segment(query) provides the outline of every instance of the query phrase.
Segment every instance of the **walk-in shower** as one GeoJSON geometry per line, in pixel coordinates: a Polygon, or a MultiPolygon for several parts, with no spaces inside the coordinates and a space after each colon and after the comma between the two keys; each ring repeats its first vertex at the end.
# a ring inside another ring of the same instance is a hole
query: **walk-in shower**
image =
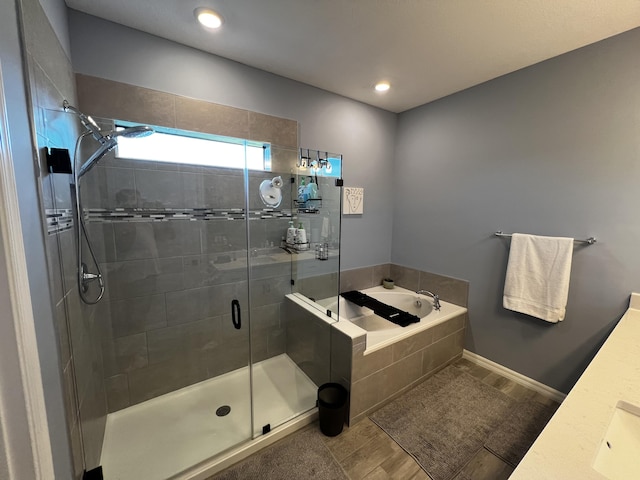
{"type": "Polygon", "coordinates": [[[187,473],[224,458],[231,451],[278,434],[314,411],[317,387],[330,379],[330,331],[292,314],[286,298],[292,294],[320,298],[337,294],[338,263],[340,242],[340,170],[335,163],[332,175],[299,168],[298,146],[281,146],[262,141],[227,137],[153,125],[154,135],[126,143],[125,138],[149,133],[151,127],[132,127],[130,122],[89,117],[67,105],[68,116],[79,118],[85,130],[76,141],[75,190],[78,252],[97,265],[94,274],[80,267],[81,280],[89,280],[88,305],[78,305],[70,293],[65,300],[72,316],[78,311],[85,317],[71,322],[71,330],[84,323],[94,325],[95,333],[71,335],[74,358],[86,358],[91,351],[99,351],[97,362],[79,363],[76,381],[86,470],[102,466],[105,480],[189,478],[187,473]],[[281,248],[290,222],[306,230],[311,249],[297,251],[281,248]],[[298,186],[309,183],[312,175],[318,196],[304,205],[299,203],[298,186]],[[315,244],[330,245],[330,260],[315,256],[315,244]],[[106,397],[106,408],[98,399],[106,397]],[[112,147],[121,138],[118,150],[112,147]]]}
{"type": "Polygon", "coordinates": [[[80,297],[85,304],[95,304],[101,300],[105,291],[104,279],[85,226],[80,185],[81,178],[93,168],[107,153],[115,148],[119,137],[130,138],[146,137],[154,132],[150,126],[136,126],[103,132],[98,125],[91,117],[84,114],[65,100],[63,104],[64,110],[76,114],[87,131],[83,133],[77,138],[73,158],[74,190],[76,219],[79,226],[77,230],[77,250],[78,286],[80,297]],[[82,142],[88,136],[92,136],[99,144],[98,148],[84,161],[80,161],[82,142]],[[84,242],[86,245],[97,273],[91,273],[82,256],[82,246],[84,242]],[[98,281],[99,289],[97,297],[92,299],[87,296],[89,284],[98,281]]]}

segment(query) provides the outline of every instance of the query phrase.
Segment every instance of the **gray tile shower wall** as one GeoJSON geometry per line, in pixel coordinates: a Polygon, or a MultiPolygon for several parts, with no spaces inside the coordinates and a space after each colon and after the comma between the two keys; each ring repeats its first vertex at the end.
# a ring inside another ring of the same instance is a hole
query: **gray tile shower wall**
{"type": "MultiPolygon", "coordinates": [[[[297,155],[298,141],[298,127],[295,121],[228,106],[220,105],[87,75],[76,74],[76,82],[80,107],[88,114],[98,117],[117,119],[160,126],[267,142],[273,145],[295,150],[294,155],[297,155]],[[100,91],[102,95],[95,95],[95,91],[100,91]]],[[[277,162],[274,166],[274,171],[289,171],[288,167],[282,170],[277,162]]]]}
{"type": "MultiPolygon", "coordinates": [[[[163,164],[153,166],[163,170],[153,170],[147,163],[109,157],[85,177],[88,181],[83,191],[91,208],[103,211],[99,216],[90,218],[88,228],[106,279],[107,290],[105,296],[111,315],[105,319],[108,325],[102,344],[109,411],[115,411],[246,365],[249,358],[248,335],[231,328],[230,306],[232,299],[238,298],[244,312],[248,307],[246,224],[241,215],[235,220],[226,217],[207,220],[189,218],[157,220],[150,218],[123,219],[118,216],[151,208],[158,212],[171,209],[244,208],[244,190],[242,174],[230,169],[163,164]],[[184,172],[191,167],[199,173],[184,172]]],[[[291,264],[287,262],[256,266],[251,269],[252,360],[260,361],[285,352],[286,332],[281,323],[281,301],[290,292],[291,264]]],[[[249,226],[250,248],[264,254],[278,246],[290,218],[262,218],[250,216],[249,226]]],[[[256,186],[267,177],[272,178],[273,173],[251,173],[250,184],[256,186]]],[[[263,208],[254,194],[249,208],[263,208]]]]}
{"type": "MultiPolygon", "coordinates": [[[[84,469],[94,468],[99,464],[107,412],[103,368],[99,337],[98,311],[106,306],[92,307],[81,305],[77,291],[74,229],[69,228],[46,233],[46,252],[50,287],[55,308],[55,326],[59,345],[58,349],[68,436],[72,460],[73,478],[81,479],[84,469]]],[[[32,0],[22,0],[23,22],[35,137],[40,166],[39,188],[41,192],[43,219],[52,211],[69,211],[72,207],[70,187],[71,175],[47,173],[45,147],[65,148],[73,151],[76,137],[79,133],[79,124],[75,116],[61,111],[63,99],[75,103],[75,83],[71,64],[51,27],[39,2],[32,0]]],[[[52,441],[55,455],[63,446],[64,442],[52,441]]],[[[58,471],[55,475],[65,479],[70,476],[58,471]]],[[[69,456],[67,451],[58,455],[69,456]]],[[[49,231],[44,224],[44,232],[49,231]]]]}
{"type": "Polygon", "coordinates": [[[335,271],[330,273],[315,275],[299,279],[296,283],[297,291],[309,298],[318,300],[321,299],[325,299],[336,295],[339,274],[335,271]]]}
{"type": "MultiPolygon", "coordinates": [[[[243,311],[247,312],[247,286],[245,265],[215,278],[217,284],[204,286],[187,286],[183,281],[183,263],[194,257],[156,259],[170,262],[177,270],[163,273],[164,281],[153,282],[154,272],[147,277],[150,281],[144,289],[126,287],[132,280],[124,270],[117,276],[112,275],[114,264],[106,264],[108,287],[125,297],[138,293],[142,295],[128,298],[110,300],[111,318],[107,320],[111,327],[103,343],[110,410],[122,408],[247,365],[249,360],[249,342],[247,326],[240,330],[233,328],[230,313],[231,299],[239,298],[243,311]]],[[[283,353],[285,348],[285,332],[281,325],[281,313],[280,302],[288,291],[290,275],[278,279],[256,280],[252,289],[251,340],[253,360],[258,361],[283,353]]],[[[144,272],[135,272],[134,283],[145,282],[144,272]]],[[[117,262],[123,266],[128,262],[117,262]]]]}
{"type": "MultiPolygon", "coordinates": [[[[467,313],[397,343],[365,355],[365,335],[352,339],[332,328],[331,379],[344,385],[350,390],[349,425],[355,423],[461,356],[463,348],[465,327],[468,322],[467,313]]],[[[394,264],[384,264],[340,272],[340,292],[364,289],[379,285],[384,277],[391,277],[398,286],[412,290],[426,289],[438,294],[442,300],[467,308],[469,285],[467,281],[422,271],[394,264]]]]}
{"type": "Polygon", "coordinates": [[[318,386],[330,381],[331,347],[331,323],[322,319],[315,313],[310,312],[290,299],[286,299],[284,306],[286,322],[286,351],[288,355],[307,376],[318,386]]]}
{"type": "MultiPolygon", "coordinates": [[[[256,193],[261,182],[280,173],[288,177],[297,160],[298,134],[297,122],[249,111],[178,96],[94,77],[76,74],[80,109],[96,117],[103,117],[271,143],[272,172],[249,172],[249,214],[247,246],[247,226],[240,211],[245,207],[243,174],[238,170],[129,160],[108,155],[87,177],[85,191],[97,192],[84,205],[93,210],[89,230],[99,238],[97,249],[105,274],[111,316],[107,320],[109,327],[102,341],[109,411],[114,411],[246,365],[249,358],[248,329],[236,330],[231,324],[230,301],[237,297],[244,313],[251,301],[251,334],[252,358],[257,361],[283,353],[287,345],[282,300],[291,290],[291,262],[267,263],[251,267],[250,285],[247,281],[247,251],[258,260],[279,247],[290,218],[267,218],[258,211],[265,208],[256,193]],[[154,210],[165,217],[154,222],[149,218],[119,219],[100,214],[99,209],[113,212],[118,207],[125,215],[133,209],[154,210]],[[197,209],[224,209],[230,210],[227,216],[201,214],[196,218],[197,209]],[[185,219],[166,218],[168,209],[187,210],[185,219]]],[[[283,199],[291,198],[291,183],[284,182],[283,199]]]]}

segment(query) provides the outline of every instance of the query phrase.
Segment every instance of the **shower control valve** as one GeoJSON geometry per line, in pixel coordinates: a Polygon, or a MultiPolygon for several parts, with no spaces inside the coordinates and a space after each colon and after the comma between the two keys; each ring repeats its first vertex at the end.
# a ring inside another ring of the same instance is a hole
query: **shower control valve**
{"type": "Polygon", "coordinates": [[[82,291],[86,293],[88,289],[88,284],[92,282],[98,280],[102,285],[102,274],[96,274],[88,272],[88,266],[83,262],[80,268],[80,275],[81,287],[82,291]]]}
{"type": "Polygon", "coordinates": [[[87,273],[83,273],[83,280],[88,281],[96,280],[100,278],[102,276],[98,274],[87,273]]]}

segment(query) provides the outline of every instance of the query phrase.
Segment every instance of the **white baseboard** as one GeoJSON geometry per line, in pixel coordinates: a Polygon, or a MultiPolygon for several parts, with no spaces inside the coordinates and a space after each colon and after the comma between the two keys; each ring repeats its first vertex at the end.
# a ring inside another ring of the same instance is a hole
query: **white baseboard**
{"type": "Polygon", "coordinates": [[[483,367],[493,371],[517,383],[548,397],[560,403],[565,399],[566,394],[552,388],[539,382],[507,368],[501,365],[465,349],[462,357],[468,360],[483,367]]]}

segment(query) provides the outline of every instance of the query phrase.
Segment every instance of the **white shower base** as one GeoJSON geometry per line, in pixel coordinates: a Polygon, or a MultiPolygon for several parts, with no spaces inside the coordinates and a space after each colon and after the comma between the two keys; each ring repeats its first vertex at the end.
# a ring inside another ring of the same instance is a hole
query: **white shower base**
{"type": "MultiPolygon", "coordinates": [[[[106,480],[164,480],[181,472],[251,438],[249,371],[246,367],[182,389],[108,415],[101,460],[106,480]],[[216,417],[216,408],[228,404],[232,411],[224,417],[216,417]]],[[[263,425],[278,426],[315,406],[317,387],[295,364],[285,353],[253,365],[254,398],[254,436],[261,435],[263,425]]]]}

